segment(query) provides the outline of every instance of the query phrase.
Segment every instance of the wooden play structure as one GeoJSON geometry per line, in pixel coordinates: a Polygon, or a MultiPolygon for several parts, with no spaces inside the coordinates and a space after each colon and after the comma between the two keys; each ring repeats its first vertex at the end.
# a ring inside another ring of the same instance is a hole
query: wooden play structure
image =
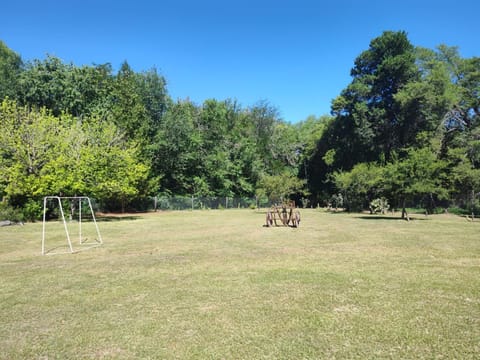
{"type": "Polygon", "coordinates": [[[284,203],[280,205],[275,205],[270,208],[267,212],[266,217],[266,227],[275,226],[283,226],[298,227],[300,223],[300,213],[298,209],[296,209],[294,201],[290,201],[284,203]]]}

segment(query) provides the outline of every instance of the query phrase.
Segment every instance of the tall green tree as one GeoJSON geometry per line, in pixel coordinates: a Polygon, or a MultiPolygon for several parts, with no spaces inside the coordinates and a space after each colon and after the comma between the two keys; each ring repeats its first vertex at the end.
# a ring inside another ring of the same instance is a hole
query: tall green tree
{"type": "Polygon", "coordinates": [[[355,61],[355,65],[351,71],[353,80],[333,103],[332,109],[338,120],[353,123],[354,125],[346,136],[355,141],[358,147],[356,151],[361,155],[360,161],[376,161],[382,156],[388,161],[393,151],[409,145],[403,142],[398,129],[409,125],[402,123],[409,119],[401,117],[401,108],[394,96],[409,83],[419,78],[419,73],[415,63],[415,55],[414,48],[403,31],[396,32],[386,31],[379,37],[372,40],[368,49],[360,54],[355,61]]]}
{"type": "Polygon", "coordinates": [[[82,123],[82,128],[84,132],[84,141],[81,151],[78,170],[79,176],[85,183],[86,191],[101,202],[105,208],[112,210],[120,210],[124,212],[129,203],[139,197],[147,195],[150,191],[148,179],[150,164],[147,159],[142,158],[139,146],[130,140],[128,141],[115,125],[111,122],[103,122],[93,118],[82,123]]]}
{"type": "Polygon", "coordinates": [[[19,75],[23,68],[23,63],[21,57],[13,51],[7,47],[7,46],[4,42],[0,41],[0,101],[7,97],[11,99],[15,99],[17,94],[18,88],[18,81],[19,75]]]}
{"type": "Polygon", "coordinates": [[[435,206],[435,201],[447,198],[448,194],[448,190],[445,186],[445,171],[447,165],[445,161],[439,160],[437,154],[427,147],[419,149],[408,149],[406,156],[401,159],[396,159],[385,166],[384,185],[387,197],[391,199],[393,204],[402,209],[402,218],[409,218],[406,209],[408,203],[416,199],[419,200],[423,199],[425,208],[432,210],[435,206]]]}
{"type": "Polygon", "coordinates": [[[126,61],[122,65],[115,78],[112,93],[112,106],[111,110],[112,118],[116,125],[126,134],[127,138],[139,141],[148,139],[149,127],[149,122],[148,112],[142,97],[136,74],[126,61]]]}
{"type": "Polygon", "coordinates": [[[414,81],[412,81],[407,84],[395,94],[394,98],[397,102],[399,107],[399,118],[398,135],[400,142],[404,147],[413,146],[420,147],[427,146],[432,139],[438,136],[437,130],[441,125],[445,115],[454,104],[458,103],[459,95],[458,89],[451,80],[454,75],[451,71],[451,65],[442,60],[443,56],[438,52],[432,50],[421,48],[416,48],[417,59],[417,63],[420,73],[420,77],[414,81]]]}
{"type": "MultiPolygon", "coordinates": [[[[198,130],[196,127],[199,109],[194,104],[189,101],[177,101],[169,107],[161,124],[156,139],[158,151],[153,163],[156,174],[161,174],[161,191],[168,192],[180,195],[191,194],[198,191],[194,186],[203,183],[200,179],[202,178],[202,163],[204,154],[198,151],[200,150],[202,139],[198,130]]],[[[207,190],[202,184],[202,190],[209,191],[207,186],[207,190]]]]}
{"type": "Polygon", "coordinates": [[[154,137],[170,102],[165,78],[159,74],[156,68],[151,68],[153,69],[136,74],[136,80],[138,84],[138,90],[148,115],[149,121],[147,134],[150,139],[154,137]]]}
{"type": "Polygon", "coordinates": [[[272,168],[272,155],[270,146],[271,142],[270,141],[273,135],[275,127],[279,120],[279,115],[278,110],[267,101],[263,100],[256,103],[255,105],[248,109],[250,118],[253,126],[253,136],[255,140],[258,153],[263,162],[265,171],[270,171],[272,168]]]}
{"type": "Polygon", "coordinates": [[[385,196],[384,189],[384,168],[380,165],[373,163],[359,163],[353,167],[350,171],[343,171],[335,172],[333,176],[336,188],[342,195],[344,206],[349,211],[356,211],[366,209],[373,200],[380,197],[385,196]]]}
{"type": "Polygon", "coordinates": [[[65,65],[59,58],[48,55],[44,61],[38,60],[34,60],[26,64],[25,69],[21,74],[19,81],[19,93],[18,98],[21,104],[38,108],[45,107],[51,110],[54,115],[58,116],[65,110],[71,108],[68,104],[71,100],[76,98],[77,95],[75,91],[68,91],[69,74],[72,69],[72,65],[65,65]]]}
{"type": "Polygon", "coordinates": [[[111,108],[110,95],[113,89],[112,77],[110,64],[78,67],[72,64],[66,64],[58,58],[50,55],[43,60],[34,60],[26,64],[24,70],[18,76],[18,90],[15,97],[23,105],[38,108],[45,107],[51,110],[54,116],[58,116],[63,113],[67,113],[77,117],[88,116],[93,113],[107,114],[111,108]]]}
{"type": "Polygon", "coordinates": [[[305,180],[300,179],[294,175],[287,171],[280,174],[262,176],[257,185],[256,195],[259,197],[267,197],[272,202],[282,202],[295,195],[304,195],[305,187],[305,180]]]}

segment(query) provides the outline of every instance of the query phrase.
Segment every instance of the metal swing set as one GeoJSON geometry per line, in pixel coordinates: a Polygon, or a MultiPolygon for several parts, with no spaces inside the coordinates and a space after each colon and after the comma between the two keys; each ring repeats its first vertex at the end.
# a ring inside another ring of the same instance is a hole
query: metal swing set
{"type": "MultiPolygon", "coordinates": [[[[78,205],[78,237],[79,245],[88,245],[87,247],[83,247],[80,249],[85,250],[94,247],[100,246],[103,242],[97,223],[90,198],[85,196],[66,197],[54,196],[45,196],[43,203],[43,220],[42,243],[42,255],[66,253],[74,253],[79,251],[79,249],[74,249],[62,204],[62,200],[69,200],[72,206],[78,205]],[[65,231],[67,243],[67,251],[60,252],[56,251],[56,248],[50,249],[46,249],[46,224],[47,204],[52,201],[58,204],[61,219],[65,231]],[[87,244],[88,240],[82,232],[82,224],[84,222],[85,213],[82,213],[82,203],[86,203],[89,205],[85,215],[90,215],[96,231],[96,235],[95,242],[87,244]]],[[[72,215],[70,220],[73,220],[72,215]]]]}

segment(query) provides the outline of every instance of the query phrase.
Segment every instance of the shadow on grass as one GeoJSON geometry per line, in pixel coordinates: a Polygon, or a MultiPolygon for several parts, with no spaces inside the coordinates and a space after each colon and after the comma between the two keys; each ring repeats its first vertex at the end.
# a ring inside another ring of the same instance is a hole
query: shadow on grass
{"type": "Polygon", "coordinates": [[[124,221],[129,220],[127,221],[137,220],[141,218],[141,216],[129,215],[124,216],[118,215],[119,216],[112,215],[114,216],[97,215],[96,218],[97,222],[111,222],[124,221]]]}
{"type": "MultiPolygon", "coordinates": [[[[364,220],[392,220],[403,221],[407,221],[407,219],[403,218],[399,217],[401,216],[396,217],[392,216],[370,215],[371,216],[365,215],[361,216],[356,216],[356,218],[364,220]]],[[[410,217],[409,221],[415,221],[419,220],[423,221],[424,220],[428,220],[428,218],[422,218],[414,217],[410,217]]]]}
{"type": "Polygon", "coordinates": [[[334,215],[349,214],[347,213],[349,212],[340,210],[336,211],[332,210],[328,210],[324,212],[325,214],[334,215]]]}

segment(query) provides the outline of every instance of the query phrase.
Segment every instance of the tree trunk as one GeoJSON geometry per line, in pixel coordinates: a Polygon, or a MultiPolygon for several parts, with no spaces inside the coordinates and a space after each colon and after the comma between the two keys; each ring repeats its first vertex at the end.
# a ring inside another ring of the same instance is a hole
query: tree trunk
{"type": "Polygon", "coordinates": [[[402,217],[400,218],[405,219],[408,221],[410,221],[408,214],[406,210],[406,200],[404,197],[402,204],[402,217]]]}

